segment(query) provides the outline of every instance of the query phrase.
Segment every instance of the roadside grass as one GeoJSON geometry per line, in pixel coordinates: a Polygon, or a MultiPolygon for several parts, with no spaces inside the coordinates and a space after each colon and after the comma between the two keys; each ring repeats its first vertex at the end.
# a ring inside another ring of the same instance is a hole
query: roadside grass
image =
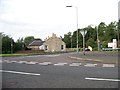
{"type": "Polygon", "coordinates": [[[0,56],[4,57],[17,56],[26,56],[30,54],[0,54],[0,56]]]}
{"type": "Polygon", "coordinates": [[[65,52],[36,52],[38,53],[34,52],[32,53],[19,53],[7,54],[0,54],[0,57],[7,57],[20,56],[25,56],[38,55],[49,55],[56,54],[67,53],[65,52]]]}
{"type": "Polygon", "coordinates": [[[0,54],[0,56],[5,57],[6,57],[19,56],[24,56],[37,55],[45,55],[47,53],[14,53],[12,54],[0,54]]]}

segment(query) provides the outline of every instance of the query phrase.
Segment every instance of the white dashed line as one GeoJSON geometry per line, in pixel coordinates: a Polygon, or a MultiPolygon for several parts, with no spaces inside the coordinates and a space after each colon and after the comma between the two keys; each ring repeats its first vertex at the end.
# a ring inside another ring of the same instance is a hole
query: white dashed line
{"type": "Polygon", "coordinates": [[[37,64],[44,65],[48,65],[53,63],[49,62],[42,62],[44,63],[39,63],[37,64]]]}
{"type": "Polygon", "coordinates": [[[4,70],[0,70],[0,72],[13,73],[18,74],[31,75],[37,75],[37,76],[41,74],[33,73],[29,73],[23,72],[11,71],[4,70]]]}
{"type": "Polygon", "coordinates": [[[103,67],[115,67],[115,65],[113,64],[103,64],[103,67]]]}
{"type": "Polygon", "coordinates": [[[58,66],[63,66],[68,63],[58,63],[53,65],[58,66]]]}
{"type": "Polygon", "coordinates": [[[26,62],[26,64],[37,64],[39,62],[26,62]]]}
{"type": "Polygon", "coordinates": [[[27,61],[17,61],[19,62],[15,62],[18,63],[27,63],[27,61]]]}
{"type": "Polygon", "coordinates": [[[73,64],[69,64],[69,66],[80,66],[82,64],[80,63],[71,63],[73,64]]]}
{"type": "Polygon", "coordinates": [[[18,61],[11,61],[11,63],[16,63],[18,61]]]}
{"type": "Polygon", "coordinates": [[[88,63],[85,65],[83,66],[90,67],[94,67],[98,64],[94,64],[88,63]]]}
{"type": "MultiPolygon", "coordinates": [[[[41,62],[43,63],[29,61],[16,61],[4,60],[0,60],[0,63],[18,63],[23,64],[21,63],[28,64],[33,64],[46,65],[51,65],[49,64],[56,66],[63,66],[69,63],[64,63],[60,62],[53,64],[51,63],[53,62],[41,62]]],[[[95,67],[99,64],[97,64],[88,63],[84,65],[82,66],[89,67],[95,67]]],[[[103,64],[102,67],[106,67],[110,68],[113,67],[111,68],[115,67],[115,64],[103,64]]],[[[76,63],[78,62],[69,64],[69,66],[79,66],[83,64],[81,63],[76,63]]]]}
{"type": "Polygon", "coordinates": [[[92,80],[105,81],[116,81],[116,82],[120,81],[120,80],[116,79],[109,79],[97,78],[84,78],[88,80],[92,80]]]}

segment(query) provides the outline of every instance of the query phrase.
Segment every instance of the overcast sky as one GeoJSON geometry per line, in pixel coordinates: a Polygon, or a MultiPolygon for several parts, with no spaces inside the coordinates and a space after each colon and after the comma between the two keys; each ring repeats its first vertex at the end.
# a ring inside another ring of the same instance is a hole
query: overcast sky
{"type": "Polygon", "coordinates": [[[108,24],[113,21],[118,21],[118,4],[119,0],[0,0],[0,32],[4,32],[4,34],[10,35],[15,41],[19,38],[21,38],[27,36],[33,36],[36,38],[40,38],[43,40],[47,37],[52,35],[52,33],[58,34],[56,35],[59,36],[64,36],[65,33],[72,32],[76,30],[76,11],[75,7],[65,7],[68,5],[72,5],[78,7],[78,27],[81,28],[87,27],[89,25],[97,25],[101,22],[106,22],[104,23],[108,24]]]}

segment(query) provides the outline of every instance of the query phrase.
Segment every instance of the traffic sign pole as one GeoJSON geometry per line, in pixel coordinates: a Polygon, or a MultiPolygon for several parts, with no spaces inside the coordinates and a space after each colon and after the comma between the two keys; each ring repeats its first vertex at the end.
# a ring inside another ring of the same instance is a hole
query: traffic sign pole
{"type": "Polygon", "coordinates": [[[85,36],[87,32],[86,30],[82,30],[80,31],[83,37],[83,55],[85,55],[85,36]]]}

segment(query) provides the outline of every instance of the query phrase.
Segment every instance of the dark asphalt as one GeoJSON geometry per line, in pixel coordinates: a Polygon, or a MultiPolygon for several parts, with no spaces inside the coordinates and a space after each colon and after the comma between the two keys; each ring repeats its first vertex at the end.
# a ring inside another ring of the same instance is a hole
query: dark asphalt
{"type": "MultiPolygon", "coordinates": [[[[2,65],[2,69],[4,70],[22,72],[32,73],[36,73],[40,74],[40,76],[24,75],[5,72],[2,73],[2,82],[3,88],[118,88],[118,82],[110,81],[102,81],[94,80],[96,81],[91,80],[87,80],[84,78],[94,78],[113,79],[118,79],[118,67],[111,68],[97,67],[87,67],[83,66],[75,67],[71,67],[67,65],[61,66],[57,66],[51,65],[43,66],[38,64],[30,65],[26,64],[10,63],[3,63],[2,65]]],[[[68,58],[69,55],[74,55],[72,54],[61,54],[63,55],[54,56],[52,57],[48,55],[49,56],[39,56],[21,57],[4,57],[3,60],[15,60],[22,61],[20,60],[33,61],[41,62],[46,61],[50,61],[55,63],[58,62],[65,62],[69,63],[73,62],[79,62],[79,60],[77,61],[68,58]]]]}
{"type": "Polygon", "coordinates": [[[85,80],[86,77],[106,78],[109,78],[114,79],[118,78],[118,69],[116,68],[98,68],[78,67],[58,66],[45,66],[35,65],[17,64],[10,64],[4,63],[3,66],[3,70],[17,71],[22,72],[37,73],[41,74],[40,76],[36,76],[24,75],[8,73],[3,73],[3,88],[9,87],[10,88],[117,88],[118,86],[118,82],[106,81],[95,81],[85,80]]]}

